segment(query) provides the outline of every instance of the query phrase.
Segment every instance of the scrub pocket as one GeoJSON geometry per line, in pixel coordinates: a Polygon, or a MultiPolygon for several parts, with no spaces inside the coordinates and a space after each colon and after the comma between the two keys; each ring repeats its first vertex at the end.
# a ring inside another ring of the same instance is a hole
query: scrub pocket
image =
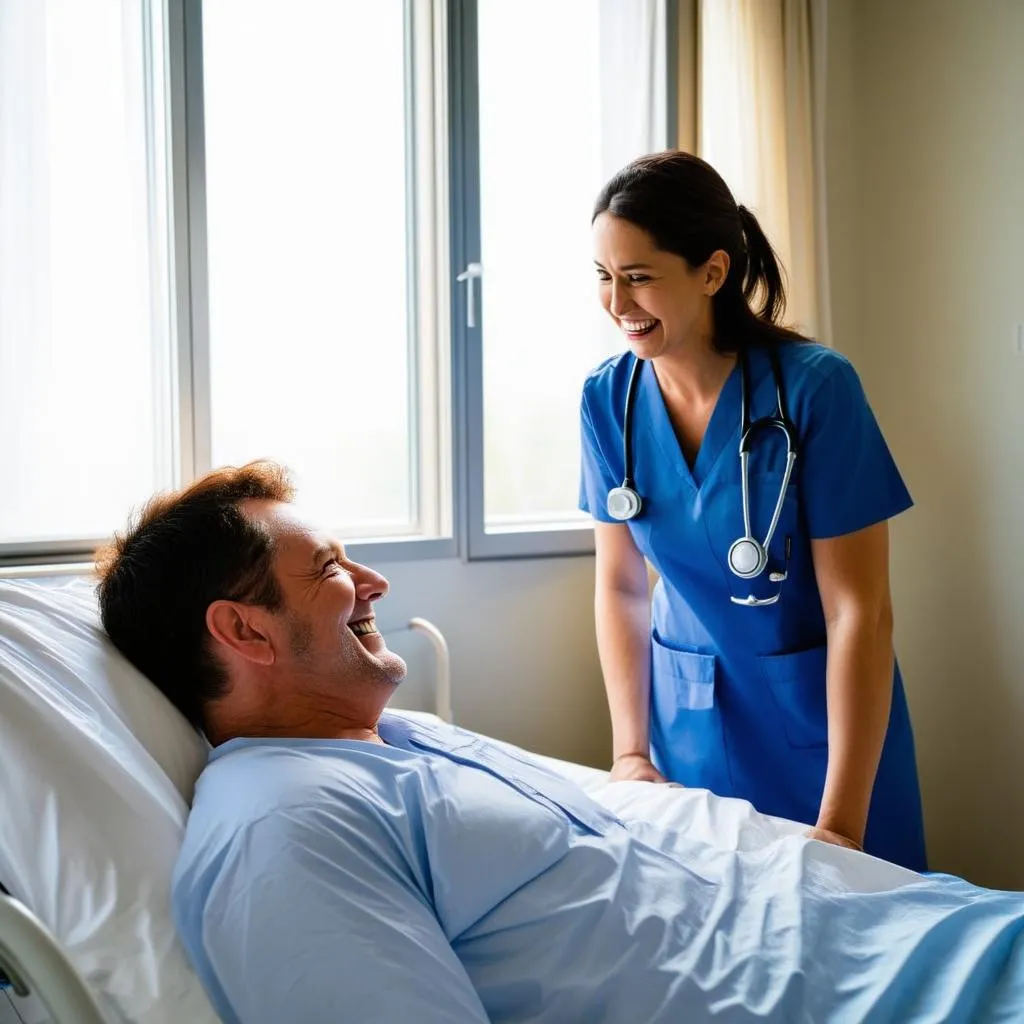
{"type": "Polygon", "coordinates": [[[663,762],[671,779],[687,785],[704,787],[720,793],[729,792],[729,778],[726,764],[721,717],[715,698],[716,657],[712,655],[669,647],[652,631],[652,711],[654,719],[653,738],[659,760],[663,762]]]}
{"type": "Polygon", "coordinates": [[[675,708],[691,710],[706,710],[714,707],[715,656],[667,647],[656,634],[652,634],[653,678],[660,681],[671,681],[671,703],[675,708]]]}
{"type": "Polygon", "coordinates": [[[780,714],[788,743],[794,748],[820,748],[827,745],[827,712],[826,677],[827,645],[789,654],[758,657],[759,664],[780,714]]]}

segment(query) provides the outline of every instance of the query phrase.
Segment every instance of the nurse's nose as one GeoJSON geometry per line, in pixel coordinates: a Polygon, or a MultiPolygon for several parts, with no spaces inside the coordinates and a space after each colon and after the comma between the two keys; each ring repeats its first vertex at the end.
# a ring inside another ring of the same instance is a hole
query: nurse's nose
{"type": "Polygon", "coordinates": [[[626,286],[614,279],[611,281],[611,290],[609,298],[609,310],[614,317],[620,318],[630,311],[632,307],[632,301],[628,286],[626,286]]]}

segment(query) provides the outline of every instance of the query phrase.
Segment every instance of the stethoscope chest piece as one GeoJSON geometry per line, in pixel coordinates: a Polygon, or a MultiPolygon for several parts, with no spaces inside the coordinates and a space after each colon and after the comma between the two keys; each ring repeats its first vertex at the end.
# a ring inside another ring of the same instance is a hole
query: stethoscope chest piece
{"type": "Polygon", "coordinates": [[[754,538],[748,536],[737,539],[730,547],[728,553],[728,563],[731,570],[738,578],[749,579],[759,576],[763,571],[767,563],[767,553],[764,547],[754,538]]]}
{"type": "MultiPolygon", "coordinates": [[[[781,370],[777,353],[770,347],[768,353],[776,391],[776,408],[774,414],[752,421],[750,416],[749,369],[745,350],[739,352],[741,390],[740,401],[740,443],[739,447],[743,533],[728,549],[727,562],[730,570],[735,576],[746,580],[758,577],[767,570],[770,548],[778,527],[798,450],[796,428],[787,415],[781,370]],[[786,439],[786,464],[770,523],[762,541],[754,537],[752,527],[748,461],[755,438],[770,430],[780,430],[786,439]]],[[[634,356],[628,383],[623,421],[623,442],[624,478],[621,485],[610,490],[607,496],[607,511],[612,518],[619,521],[632,520],[641,513],[643,502],[635,486],[632,444],[632,420],[642,360],[634,356]]],[[[729,597],[733,603],[751,607],[772,605],[780,599],[778,590],[771,597],[758,598],[752,594],[745,598],[729,597]]],[[[768,573],[770,582],[781,583],[787,578],[788,570],[768,573]]],[[[789,543],[787,538],[786,557],[788,563],[789,543]]]]}
{"type": "Polygon", "coordinates": [[[642,499],[635,489],[626,485],[613,488],[608,492],[606,505],[608,513],[612,518],[621,521],[628,521],[638,516],[642,508],[642,499]]]}

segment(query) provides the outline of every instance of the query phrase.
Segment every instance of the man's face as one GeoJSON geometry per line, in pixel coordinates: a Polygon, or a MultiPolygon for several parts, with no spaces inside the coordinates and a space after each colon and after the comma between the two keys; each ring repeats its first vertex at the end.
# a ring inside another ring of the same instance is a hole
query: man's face
{"type": "Polygon", "coordinates": [[[243,504],[245,515],[266,525],[275,541],[274,572],[282,592],[283,605],[273,617],[277,643],[277,665],[288,672],[295,685],[330,693],[342,689],[351,694],[357,686],[365,690],[394,689],[407,674],[404,659],[389,651],[374,619],[374,603],[388,592],[388,581],[376,571],[348,559],[341,543],[311,528],[289,503],[253,500],[243,504]]]}

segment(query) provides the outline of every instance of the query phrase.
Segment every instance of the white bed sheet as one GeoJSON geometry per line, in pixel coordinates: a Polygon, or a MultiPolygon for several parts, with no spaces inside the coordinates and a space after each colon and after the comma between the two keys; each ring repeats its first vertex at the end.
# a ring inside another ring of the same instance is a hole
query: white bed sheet
{"type": "Polygon", "coordinates": [[[919,880],[921,876],[910,870],[865,854],[803,838],[807,824],[762,814],[745,800],[719,797],[706,790],[643,782],[610,782],[607,772],[534,754],[536,759],[576,782],[596,801],[626,822],[644,822],[697,839],[722,850],[745,850],[760,849],[777,842],[806,843],[813,858],[821,869],[834,875],[850,891],[866,893],[892,890],[919,880]]]}

